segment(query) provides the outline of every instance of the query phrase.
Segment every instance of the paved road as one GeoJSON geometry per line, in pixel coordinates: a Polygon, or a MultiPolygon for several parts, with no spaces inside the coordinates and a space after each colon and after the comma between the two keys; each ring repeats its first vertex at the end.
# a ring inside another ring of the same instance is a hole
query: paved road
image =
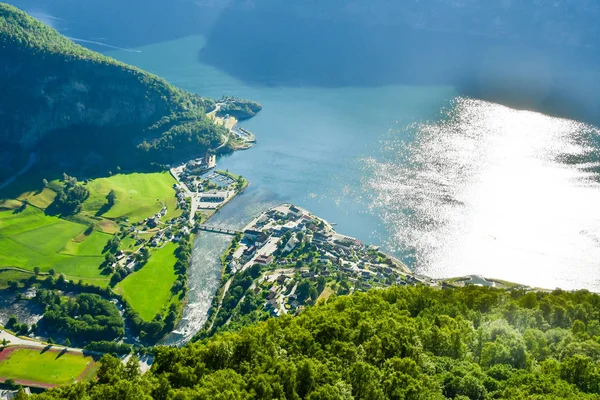
{"type": "Polygon", "coordinates": [[[10,345],[23,345],[42,348],[45,348],[47,345],[32,340],[28,340],[22,339],[16,336],[15,336],[4,330],[0,330],[0,343],[4,338],[8,341],[10,341],[10,345]]]}
{"type": "MultiPolygon", "coordinates": [[[[51,347],[48,349],[58,350],[62,350],[66,348],[65,346],[55,345],[51,345],[43,343],[38,341],[20,338],[4,330],[0,330],[0,342],[4,339],[10,342],[9,345],[15,345],[24,346],[43,349],[49,346],[51,347]]],[[[82,353],[85,351],[83,349],[68,347],[69,352],[82,353]]],[[[94,352],[87,352],[90,353],[96,353],[94,352]]]]}
{"type": "Polygon", "coordinates": [[[193,192],[191,192],[187,186],[179,178],[179,174],[182,172],[177,168],[171,168],[170,170],[171,174],[175,179],[178,183],[180,187],[184,190],[186,196],[191,198],[190,210],[189,221],[190,223],[194,223],[194,218],[197,210],[199,206],[199,201],[197,195],[195,196],[193,192]]]}

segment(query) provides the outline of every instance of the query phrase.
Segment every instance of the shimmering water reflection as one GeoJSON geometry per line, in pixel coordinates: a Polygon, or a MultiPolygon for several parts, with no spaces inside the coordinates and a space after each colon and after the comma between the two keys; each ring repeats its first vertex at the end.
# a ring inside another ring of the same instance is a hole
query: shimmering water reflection
{"type": "Polygon", "coordinates": [[[487,102],[459,98],[445,111],[441,122],[417,124],[407,128],[413,140],[407,141],[407,129],[392,132],[383,145],[382,155],[365,159],[364,191],[370,197],[372,210],[380,215],[391,234],[386,246],[400,253],[411,253],[416,270],[434,277],[447,277],[468,274],[476,274],[516,281],[541,287],[584,288],[600,291],[600,186],[597,175],[599,154],[598,150],[599,130],[581,123],[548,117],[534,112],[518,111],[487,102]]]}

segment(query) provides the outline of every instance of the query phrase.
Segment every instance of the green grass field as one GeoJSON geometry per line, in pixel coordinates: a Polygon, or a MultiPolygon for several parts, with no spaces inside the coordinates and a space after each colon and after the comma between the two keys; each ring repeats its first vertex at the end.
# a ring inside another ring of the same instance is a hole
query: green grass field
{"type": "Polygon", "coordinates": [[[22,206],[22,202],[19,201],[15,199],[0,199],[0,211],[10,210],[14,210],[20,208],[18,207],[22,206]]]}
{"type": "MultiPolygon", "coordinates": [[[[17,267],[32,271],[37,266],[43,273],[53,269],[72,280],[104,286],[108,285],[109,277],[102,275],[99,267],[104,261],[103,249],[113,233],[117,232],[120,227],[114,220],[121,217],[128,217],[131,223],[141,221],[167,206],[167,219],[182,215],[178,208],[173,186],[177,181],[167,172],[161,173],[143,173],[123,174],[91,180],[86,185],[90,192],[90,196],[83,204],[82,212],[67,219],[46,215],[43,210],[52,202],[61,183],[52,180],[48,188],[24,192],[16,199],[0,200],[0,267],[17,267]],[[95,214],[106,204],[106,195],[113,189],[117,195],[116,204],[99,217],[95,214]],[[92,223],[98,229],[87,235],[83,234],[92,223]],[[20,208],[24,201],[29,203],[24,210],[20,208]]],[[[157,305],[149,305],[149,312],[159,311],[163,303],[169,299],[169,290],[175,277],[171,267],[175,262],[172,254],[163,255],[164,251],[158,251],[149,264],[151,269],[154,262],[169,262],[168,268],[170,275],[165,282],[168,287],[157,301],[157,305]]],[[[132,249],[135,239],[125,238],[122,249],[132,249]]]]}
{"type": "Polygon", "coordinates": [[[177,247],[175,243],[169,243],[162,248],[157,250],[151,254],[151,257],[147,264],[140,270],[131,274],[117,285],[117,289],[134,310],[139,313],[144,320],[150,321],[170,302],[171,296],[171,288],[176,279],[176,275],[173,267],[176,262],[174,252],[177,247]]]}
{"type": "Polygon", "coordinates": [[[94,231],[90,236],[81,235],[68,242],[61,251],[62,254],[66,254],[74,256],[84,256],[89,257],[98,256],[112,237],[112,235],[96,231],[94,231]],[[81,236],[84,240],[79,242],[81,236]]]}
{"type": "Polygon", "coordinates": [[[17,213],[10,211],[0,211],[0,263],[0,267],[18,267],[32,271],[37,266],[43,271],[48,272],[51,268],[72,278],[98,278],[102,281],[107,281],[106,277],[101,276],[98,268],[104,259],[101,253],[110,236],[96,231],[79,244],[71,241],[79,236],[88,228],[84,225],[45,215],[43,211],[29,205],[23,212],[17,213]]]}
{"type": "MultiPolygon", "coordinates": [[[[47,351],[42,353],[41,350],[25,349],[17,349],[12,352],[7,359],[0,361],[0,377],[5,379],[24,380],[32,381],[37,383],[54,384],[65,384],[74,382],[86,369],[91,364],[92,370],[97,370],[95,361],[90,357],[84,357],[83,355],[69,354],[63,354],[59,356],[59,353],[47,351]]],[[[92,374],[86,373],[85,378],[89,379],[93,378],[92,374]]]]}
{"type": "Polygon", "coordinates": [[[18,197],[18,200],[25,201],[36,207],[44,209],[50,205],[54,200],[56,196],[56,192],[49,188],[45,188],[40,192],[26,192],[22,194],[18,197]]]}
{"type": "Polygon", "coordinates": [[[121,174],[106,178],[94,179],[86,185],[90,191],[90,196],[83,205],[83,211],[94,215],[106,202],[106,196],[111,190],[115,191],[117,199],[115,205],[101,216],[113,219],[126,216],[132,222],[139,222],[161,210],[164,204],[168,209],[168,218],[179,216],[182,212],[176,209],[176,193],[172,186],[177,182],[168,172],[160,173],[143,173],[121,174]]]}
{"type": "Polygon", "coordinates": [[[8,284],[9,281],[19,281],[30,278],[33,274],[28,272],[13,270],[2,270],[0,273],[0,290],[3,290],[9,287],[8,284]]]}

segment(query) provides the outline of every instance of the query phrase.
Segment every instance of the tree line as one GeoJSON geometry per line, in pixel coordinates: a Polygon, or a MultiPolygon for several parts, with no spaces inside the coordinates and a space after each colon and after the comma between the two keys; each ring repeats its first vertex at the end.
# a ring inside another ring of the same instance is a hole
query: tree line
{"type": "Polygon", "coordinates": [[[600,388],[600,296],[585,291],[569,292],[557,290],[550,293],[475,287],[442,290],[423,286],[397,287],[330,298],[327,303],[308,308],[296,317],[286,316],[257,323],[236,331],[219,333],[181,348],[159,347],[155,348],[155,361],[150,372],[132,379],[126,367],[110,357],[105,357],[98,382],[86,383],[51,390],[37,398],[99,399],[104,398],[137,399],[364,399],[547,399],[599,399],[600,388]]]}

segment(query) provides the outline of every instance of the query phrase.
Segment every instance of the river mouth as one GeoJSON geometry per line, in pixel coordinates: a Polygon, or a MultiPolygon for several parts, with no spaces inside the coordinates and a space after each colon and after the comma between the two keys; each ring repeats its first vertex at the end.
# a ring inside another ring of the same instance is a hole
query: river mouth
{"type": "MultiPolygon", "coordinates": [[[[122,52],[110,54],[118,59],[157,73],[179,87],[207,96],[233,95],[258,101],[264,106],[258,116],[241,124],[257,136],[254,148],[218,158],[218,168],[242,175],[251,183],[247,190],[213,217],[209,223],[237,230],[274,204],[294,203],[337,225],[336,231],[380,246],[420,273],[437,277],[476,275],[528,284],[536,287],[600,290],[596,263],[600,256],[600,228],[598,175],[592,164],[599,151],[597,129],[572,120],[547,117],[541,113],[514,110],[497,104],[461,97],[457,89],[450,86],[310,87],[269,87],[248,85],[225,72],[198,60],[197,54],[207,44],[204,37],[190,37],[140,48],[141,53],[122,52]]],[[[190,291],[182,322],[168,343],[183,343],[200,329],[219,283],[219,256],[231,239],[203,232],[195,242],[194,260],[190,269],[190,291]]]]}
{"type": "MultiPolygon", "coordinates": [[[[230,244],[232,239],[230,235],[201,231],[196,236],[191,262],[188,272],[188,288],[187,301],[181,318],[174,330],[161,343],[167,345],[181,346],[190,341],[197,332],[202,329],[208,317],[213,297],[220,285],[221,271],[221,264],[220,257],[230,244]]],[[[240,230],[257,215],[278,203],[278,196],[261,188],[254,187],[250,185],[246,190],[229,202],[209,220],[211,226],[240,230]]]]}

